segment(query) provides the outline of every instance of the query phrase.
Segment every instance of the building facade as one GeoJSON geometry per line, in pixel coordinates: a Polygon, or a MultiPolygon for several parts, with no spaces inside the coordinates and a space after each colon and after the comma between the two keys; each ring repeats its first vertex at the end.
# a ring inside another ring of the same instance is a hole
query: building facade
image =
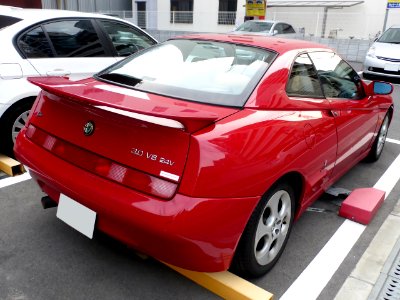
{"type": "MultiPolygon", "coordinates": [[[[386,27],[400,23],[400,8],[387,9],[387,0],[348,0],[336,1],[328,0],[324,1],[318,0],[267,0],[266,19],[278,20],[290,23],[298,30],[309,36],[339,38],[372,39],[382,32],[386,18],[386,27]]],[[[228,32],[244,21],[246,13],[245,0],[141,0],[132,2],[132,21],[148,29],[157,30],[203,32],[228,32]]]]}

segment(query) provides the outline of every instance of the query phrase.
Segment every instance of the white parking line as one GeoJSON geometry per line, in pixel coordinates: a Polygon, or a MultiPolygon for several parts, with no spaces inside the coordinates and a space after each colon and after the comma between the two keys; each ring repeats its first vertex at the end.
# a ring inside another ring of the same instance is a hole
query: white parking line
{"type": "MultiPolygon", "coordinates": [[[[279,300],[304,299],[316,299],[325,287],[359,238],[367,226],[353,222],[346,219],[327,243],[308,266],[292,284],[279,300]]],[[[394,161],[374,186],[376,188],[386,192],[385,198],[388,196],[395,185],[400,178],[400,154],[394,161]]]]}
{"type": "Polygon", "coordinates": [[[400,145],[400,141],[398,140],[387,138],[386,137],[386,141],[391,143],[398,144],[400,145]]]}
{"type": "Polygon", "coordinates": [[[8,186],[24,181],[31,179],[31,177],[28,172],[27,172],[23,174],[18,176],[5,178],[5,179],[0,180],[0,188],[2,188],[8,186]]]}

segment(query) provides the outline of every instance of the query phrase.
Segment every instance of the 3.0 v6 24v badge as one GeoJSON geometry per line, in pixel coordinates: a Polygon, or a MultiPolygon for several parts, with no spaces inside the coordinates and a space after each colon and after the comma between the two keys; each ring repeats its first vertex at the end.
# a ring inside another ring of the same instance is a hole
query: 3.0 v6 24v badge
{"type": "Polygon", "coordinates": [[[147,151],[145,151],[141,149],[136,148],[132,148],[131,151],[132,154],[138,156],[143,157],[150,160],[164,164],[171,166],[172,166],[176,163],[171,160],[163,157],[162,157],[157,154],[151,153],[147,151]]]}

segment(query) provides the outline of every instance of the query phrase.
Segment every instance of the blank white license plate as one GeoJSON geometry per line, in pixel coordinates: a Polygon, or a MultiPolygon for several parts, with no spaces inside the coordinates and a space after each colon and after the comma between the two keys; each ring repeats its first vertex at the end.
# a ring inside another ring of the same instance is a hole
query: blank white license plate
{"type": "Polygon", "coordinates": [[[389,71],[395,71],[395,72],[399,71],[399,65],[395,64],[385,64],[384,70],[389,71]]]}
{"type": "Polygon", "coordinates": [[[69,225],[89,238],[93,237],[94,228],[96,219],[96,212],[86,207],[67,196],[63,194],[60,194],[59,202],[56,216],[63,221],[69,225]]]}

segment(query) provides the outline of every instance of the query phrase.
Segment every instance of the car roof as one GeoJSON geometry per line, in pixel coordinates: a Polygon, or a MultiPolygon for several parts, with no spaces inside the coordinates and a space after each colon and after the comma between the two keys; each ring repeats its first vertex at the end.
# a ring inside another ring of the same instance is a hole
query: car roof
{"type": "Polygon", "coordinates": [[[231,34],[227,33],[223,34],[213,33],[207,34],[194,34],[175,37],[171,39],[195,39],[215,41],[226,42],[247,45],[251,46],[260,47],[272,50],[281,54],[282,53],[294,50],[309,49],[319,49],[332,50],[332,49],[324,45],[312,42],[302,40],[292,39],[287,39],[278,37],[274,37],[264,36],[252,34],[231,34]]]}
{"type": "Polygon", "coordinates": [[[245,23],[249,22],[256,23],[288,23],[286,22],[285,22],[277,20],[248,20],[243,23],[245,23]]]}
{"type": "Polygon", "coordinates": [[[60,18],[76,17],[89,18],[99,18],[116,19],[120,20],[120,19],[105,15],[93,13],[89,13],[74,11],[63,10],[51,9],[29,9],[16,7],[4,6],[0,6],[0,15],[3,15],[13,17],[27,21],[31,21],[32,23],[39,22],[45,20],[60,18]]]}

